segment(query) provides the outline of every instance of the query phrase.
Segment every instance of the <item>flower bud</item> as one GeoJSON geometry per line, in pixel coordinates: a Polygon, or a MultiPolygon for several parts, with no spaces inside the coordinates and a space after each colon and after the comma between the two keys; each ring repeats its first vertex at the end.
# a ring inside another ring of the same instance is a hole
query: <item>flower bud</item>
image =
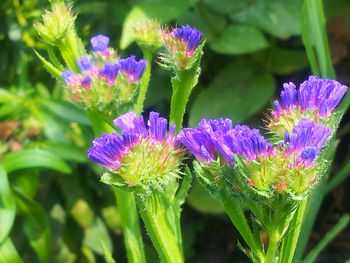
{"type": "Polygon", "coordinates": [[[62,2],[57,2],[52,5],[52,11],[46,11],[42,18],[43,22],[42,23],[36,22],[34,26],[38,33],[41,38],[46,42],[51,45],[56,46],[60,45],[62,41],[70,32],[74,32],[74,24],[76,17],[71,11],[71,7],[66,5],[62,2]]]}
{"type": "Polygon", "coordinates": [[[146,19],[137,23],[134,29],[134,34],[136,42],[142,47],[151,49],[153,51],[158,49],[162,47],[163,43],[162,42],[162,34],[160,25],[156,20],[146,19]]]}

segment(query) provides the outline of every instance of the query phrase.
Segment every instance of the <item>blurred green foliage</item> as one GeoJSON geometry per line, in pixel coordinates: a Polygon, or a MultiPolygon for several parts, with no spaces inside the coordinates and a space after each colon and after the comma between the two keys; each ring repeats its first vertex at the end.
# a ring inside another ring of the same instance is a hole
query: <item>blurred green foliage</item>
{"type": "MultiPolygon", "coordinates": [[[[0,4],[0,154],[1,158],[0,181],[0,263],[33,262],[85,262],[89,263],[102,262],[113,262],[110,253],[120,262],[126,262],[121,235],[119,213],[114,204],[114,195],[106,186],[98,182],[98,173],[100,168],[89,162],[85,156],[93,135],[89,122],[83,110],[65,101],[60,87],[43,67],[34,50],[46,57],[46,48],[37,36],[33,25],[34,21],[40,21],[44,9],[49,8],[50,2],[43,0],[2,0],[0,4]]],[[[231,1],[209,0],[77,0],[70,2],[77,16],[76,29],[86,46],[90,37],[99,33],[111,36],[113,47],[119,47],[121,52],[133,53],[140,56],[140,52],[133,43],[133,24],[145,16],[158,19],[162,23],[183,25],[188,24],[202,31],[207,41],[204,52],[200,81],[192,96],[186,117],[190,126],[196,125],[201,118],[231,117],[235,123],[242,122],[263,125],[257,121],[257,116],[270,107],[271,102],[278,91],[281,80],[303,80],[310,73],[307,56],[301,37],[302,0],[237,0],[231,1]]],[[[154,64],[151,83],[146,99],[146,110],[154,109],[168,115],[171,90],[169,74],[154,64]]],[[[197,183],[188,197],[191,207],[184,208],[191,214],[193,209],[205,213],[221,214],[222,210],[197,183]]],[[[202,223],[195,227],[184,221],[185,241],[189,255],[200,260],[194,246],[197,232],[204,226],[207,219],[203,218],[202,223]]],[[[349,19],[350,5],[347,0],[327,0],[325,10],[329,16],[344,15],[349,19]]],[[[148,243],[147,250],[149,262],[155,262],[154,251],[148,243]]],[[[223,222],[221,215],[216,216],[223,222]]]]}

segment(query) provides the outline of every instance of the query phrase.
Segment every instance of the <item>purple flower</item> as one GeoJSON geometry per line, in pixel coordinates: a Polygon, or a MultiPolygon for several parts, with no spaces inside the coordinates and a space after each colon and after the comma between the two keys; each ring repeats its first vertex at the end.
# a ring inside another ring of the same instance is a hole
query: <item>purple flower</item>
{"type": "Polygon", "coordinates": [[[287,159],[291,154],[300,153],[297,163],[303,160],[309,165],[315,159],[317,155],[321,150],[324,144],[331,134],[332,133],[331,129],[326,127],[322,125],[317,124],[313,121],[309,119],[302,119],[293,129],[291,135],[287,132],[285,134],[285,139],[286,149],[284,155],[287,159]]]}
{"type": "Polygon", "coordinates": [[[88,157],[93,161],[114,171],[119,170],[123,162],[122,158],[127,155],[132,150],[134,146],[141,143],[145,140],[149,142],[151,145],[155,143],[165,143],[165,145],[174,145],[174,134],[175,128],[173,124],[167,133],[167,126],[168,122],[165,118],[159,117],[159,113],[153,112],[149,113],[148,130],[146,127],[143,117],[137,115],[133,112],[128,113],[124,114],[114,120],[115,125],[121,130],[121,136],[115,133],[109,134],[103,134],[102,137],[98,138],[93,141],[93,146],[88,151],[88,157]]]}
{"type": "Polygon", "coordinates": [[[81,84],[83,88],[87,90],[91,88],[91,77],[87,76],[86,76],[81,80],[81,84]]]}
{"type": "Polygon", "coordinates": [[[110,41],[109,37],[102,35],[98,35],[96,36],[91,38],[90,41],[92,48],[95,51],[102,51],[109,47],[108,46],[110,41]]]}
{"type": "Polygon", "coordinates": [[[87,71],[93,67],[93,63],[90,59],[89,56],[84,56],[82,57],[77,60],[77,64],[78,64],[80,70],[83,71],[87,71]]]}
{"type": "Polygon", "coordinates": [[[120,65],[117,63],[113,64],[106,62],[103,68],[99,70],[99,76],[105,78],[108,85],[110,85],[110,86],[114,84],[115,80],[120,69],[120,65]]]}
{"type": "Polygon", "coordinates": [[[67,84],[68,83],[70,82],[70,78],[75,75],[73,71],[69,70],[64,71],[61,75],[61,76],[67,84]]]}
{"type": "Polygon", "coordinates": [[[310,76],[308,80],[304,81],[300,86],[298,91],[293,83],[284,83],[284,89],[281,93],[281,103],[275,100],[274,105],[276,110],[278,114],[276,115],[282,114],[284,109],[288,112],[298,107],[303,111],[309,110],[313,110],[317,109],[319,117],[328,117],[339,103],[347,91],[348,87],[334,80],[324,79],[318,78],[314,76],[310,76]]]}
{"type": "Polygon", "coordinates": [[[126,74],[130,82],[137,82],[141,77],[146,67],[146,60],[141,59],[138,61],[135,60],[135,56],[131,56],[125,59],[120,59],[119,62],[120,67],[120,71],[126,74]]]}
{"type": "Polygon", "coordinates": [[[196,29],[190,27],[190,26],[187,25],[180,28],[175,28],[172,32],[176,38],[186,43],[187,47],[187,56],[192,56],[195,50],[199,44],[202,38],[202,33],[196,29]]]}
{"type": "Polygon", "coordinates": [[[225,134],[216,133],[215,139],[215,144],[219,151],[223,156],[229,164],[232,164],[234,154],[241,156],[249,160],[256,160],[258,156],[267,156],[272,154],[273,150],[272,144],[267,141],[260,133],[257,129],[251,129],[245,125],[236,125],[234,129],[232,129],[225,134]]]}
{"type": "Polygon", "coordinates": [[[199,128],[186,128],[181,130],[177,136],[177,140],[181,143],[200,161],[206,162],[210,162],[217,159],[218,153],[213,140],[213,137],[216,132],[220,131],[224,133],[232,128],[232,121],[228,119],[221,118],[219,119],[203,119],[199,124],[199,128]]]}

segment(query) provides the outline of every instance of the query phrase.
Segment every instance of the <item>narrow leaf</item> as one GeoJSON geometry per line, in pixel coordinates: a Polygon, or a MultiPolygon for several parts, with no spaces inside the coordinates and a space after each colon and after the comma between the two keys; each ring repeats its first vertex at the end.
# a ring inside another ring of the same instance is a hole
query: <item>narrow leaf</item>
{"type": "Polygon", "coordinates": [[[8,173],[23,169],[32,168],[46,168],[60,172],[64,173],[68,173],[72,170],[65,162],[54,154],[48,151],[40,149],[27,149],[20,152],[11,153],[5,156],[1,163],[5,169],[8,173]]]}
{"type": "Polygon", "coordinates": [[[8,236],[13,225],[14,219],[15,219],[16,207],[14,196],[10,188],[6,172],[5,171],[1,165],[0,168],[0,247],[4,241],[8,236]]]}

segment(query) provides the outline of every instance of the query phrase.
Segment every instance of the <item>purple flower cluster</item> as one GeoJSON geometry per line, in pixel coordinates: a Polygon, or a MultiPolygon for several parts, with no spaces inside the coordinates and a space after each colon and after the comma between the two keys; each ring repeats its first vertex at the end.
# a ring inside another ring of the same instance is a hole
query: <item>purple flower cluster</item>
{"type": "Polygon", "coordinates": [[[142,140],[146,140],[152,143],[164,143],[168,145],[174,145],[174,139],[175,125],[170,125],[168,133],[167,130],[168,123],[165,118],[159,117],[159,113],[153,112],[149,113],[148,130],[146,127],[143,116],[137,116],[133,111],[128,113],[124,114],[114,120],[114,123],[122,132],[121,136],[116,133],[106,134],[102,134],[102,136],[93,140],[93,146],[88,151],[88,157],[93,161],[108,168],[112,171],[118,171],[121,167],[123,157],[127,155],[135,145],[142,143],[142,140]]]}
{"type": "MultiPolygon", "coordinates": [[[[100,69],[97,65],[101,65],[101,61],[93,61],[90,56],[84,56],[78,59],[77,63],[81,73],[76,74],[69,70],[63,72],[61,76],[68,85],[68,88],[77,88],[82,87],[86,89],[90,88],[90,86],[92,79],[102,79],[110,86],[114,85],[119,72],[126,76],[126,77],[130,83],[138,82],[142,75],[146,67],[146,60],[140,59],[142,60],[137,61],[134,56],[119,60],[111,58],[108,46],[109,42],[109,38],[103,35],[99,35],[94,37],[90,40],[93,50],[101,55],[104,61],[102,61],[103,66],[100,69]],[[86,85],[87,79],[89,77],[89,85],[86,85]]],[[[95,54],[93,57],[100,57],[95,54]]]]}
{"type": "Polygon", "coordinates": [[[308,80],[304,81],[297,90],[295,85],[292,82],[283,84],[284,89],[281,93],[281,104],[278,100],[274,101],[274,104],[276,111],[273,111],[273,115],[278,118],[278,116],[283,114],[285,110],[288,114],[292,110],[299,108],[303,113],[307,110],[313,111],[317,109],[319,117],[328,117],[339,103],[349,88],[334,80],[324,79],[318,78],[314,76],[310,76],[308,80]]]}
{"type": "Polygon", "coordinates": [[[230,165],[233,163],[235,154],[244,157],[248,160],[254,160],[259,156],[264,156],[272,154],[272,144],[267,142],[265,138],[261,135],[259,131],[255,129],[251,129],[245,125],[237,125],[232,129],[232,121],[228,119],[212,119],[214,120],[203,119],[199,124],[199,128],[188,128],[181,131],[177,137],[177,140],[183,144],[199,161],[210,162],[217,159],[219,152],[230,165]]]}
{"type": "Polygon", "coordinates": [[[243,157],[250,161],[257,160],[259,156],[265,157],[270,155],[273,153],[273,149],[272,144],[268,142],[260,133],[258,129],[251,129],[245,125],[236,125],[233,129],[224,134],[214,134],[213,139],[217,148],[224,158],[229,164],[232,164],[234,160],[233,157],[235,154],[243,157]]]}
{"type": "Polygon", "coordinates": [[[300,154],[296,161],[296,165],[303,163],[307,166],[311,164],[321,150],[324,144],[331,134],[332,133],[331,129],[326,127],[322,125],[317,124],[313,121],[309,119],[302,119],[293,129],[291,134],[285,131],[284,142],[286,148],[284,153],[284,157],[288,158],[291,154],[300,154]]]}
{"type": "Polygon", "coordinates": [[[187,47],[187,56],[192,56],[195,50],[198,46],[201,41],[202,37],[203,36],[201,32],[196,29],[190,27],[190,26],[187,25],[179,28],[175,28],[172,32],[172,33],[176,38],[185,43],[186,43],[187,47]]]}
{"type": "Polygon", "coordinates": [[[317,124],[313,121],[309,119],[303,119],[294,127],[291,134],[285,132],[284,143],[280,143],[275,146],[264,138],[257,129],[251,129],[245,125],[237,125],[232,129],[232,122],[228,119],[217,119],[211,120],[203,119],[197,128],[186,128],[181,131],[177,137],[177,141],[181,142],[200,162],[210,162],[216,160],[219,153],[229,165],[233,164],[235,155],[240,156],[249,162],[254,160],[259,161],[265,158],[276,157],[281,156],[287,159],[292,155],[298,155],[295,165],[303,164],[307,166],[311,164],[321,150],[324,144],[331,134],[331,129],[317,124]]]}

